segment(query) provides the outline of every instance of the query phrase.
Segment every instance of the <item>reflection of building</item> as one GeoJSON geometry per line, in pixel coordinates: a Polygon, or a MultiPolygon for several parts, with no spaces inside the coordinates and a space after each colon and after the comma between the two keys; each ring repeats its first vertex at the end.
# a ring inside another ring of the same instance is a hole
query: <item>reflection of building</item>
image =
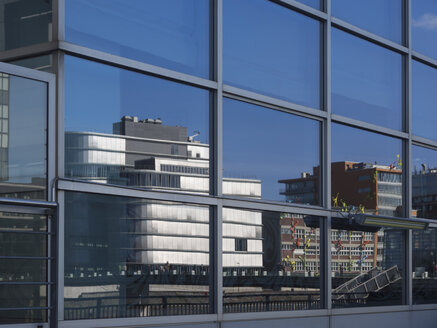
{"type": "Polygon", "coordinates": [[[319,167],[314,167],[312,176],[309,172],[304,172],[301,174],[301,178],[280,180],[277,182],[285,184],[285,188],[280,193],[286,197],[286,202],[291,203],[316,204],[318,203],[319,197],[320,180],[319,179],[319,167]]]}
{"type": "Polygon", "coordinates": [[[350,162],[337,162],[332,164],[331,176],[332,186],[331,192],[334,198],[338,195],[338,199],[342,199],[347,205],[352,205],[356,206],[363,205],[367,212],[375,212],[376,214],[390,216],[398,216],[402,203],[402,171],[394,167],[374,164],[350,162]]]}
{"type": "MultiPolygon", "coordinates": [[[[367,213],[390,216],[397,216],[401,214],[402,196],[402,171],[394,165],[386,166],[373,164],[344,161],[332,163],[331,168],[331,190],[333,197],[333,208],[347,207],[351,205],[361,209],[367,213]]],[[[390,262],[394,254],[383,249],[385,233],[381,231],[375,233],[337,229],[333,224],[332,238],[332,271],[339,272],[347,272],[368,271],[373,267],[380,266],[384,258],[390,262]]],[[[285,189],[283,193],[286,197],[288,202],[303,203],[313,203],[314,198],[318,203],[319,167],[314,167],[313,174],[303,173],[300,178],[283,180],[278,181],[285,184],[285,189]]],[[[305,226],[304,221],[298,219],[291,223],[285,221],[281,222],[283,239],[287,239],[296,234],[296,241],[311,235],[311,228],[305,226]]],[[[293,249],[297,247],[295,242],[282,247],[293,249]]],[[[297,261],[297,256],[293,255],[293,261],[297,261]]],[[[283,252],[283,255],[290,255],[289,252],[283,252]]]]}
{"type": "MultiPolygon", "coordinates": [[[[194,141],[194,136],[188,136],[187,127],[163,125],[160,119],[151,119],[139,120],[135,117],[124,116],[121,121],[113,124],[113,134],[105,134],[86,132],[67,132],[65,136],[66,152],[66,175],[96,182],[197,193],[207,193],[209,189],[209,145],[194,141]]],[[[156,203],[133,203],[126,208],[127,219],[135,218],[129,229],[130,243],[132,250],[127,261],[135,264],[163,265],[169,263],[180,265],[209,265],[209,228],[210,216],[208,208],[179,204],[172,205],[156,203]]],[[[224,266],[233,267],[261,267],[263,258],[262,233],[262,213],[226,208],[223,211],[223,238],[224,266]]],[[[255,180],[225,178],[223,185],[224,193],[236,196],[261,198],[261,181],[255,180]]]]}
{"type": "Polygon", "coordinates": [[[9,75],[7,74],[0,73],[0,181],[8,180],[9,175],[8,162],[9,128],[9,75]]]}
{"type": "MultiPolygon", "coordinates": [[[[414,170],[412,177],[412,208],[417,211],[417,216],[421,218],[437,219],[437,168],[429,169],[423,163],[421,171],[414,170]]],[[[426,273],[430,275],[437,275],[436,265],[437,261],[437,230],[432,229],[423,231],[413,231],[413,270],[418,277],[426,273]]]]}
{"type": "Polygon", "coordinates": [[[281,254],[282,258],[282,262],[286,271],[297,272],[320,272],[320,229],[313,227],[308,227],[305,223],[304,216],[300,215],[284,214],[281,217],[281,246],[282,250],[281,254]]]}
{"type": "Polygon", "coordinates": [[[413,209],[417,210],[417,216],[423,218],[432,218],[437,219],[437,168],[431,169],[427,169],[424,164],[422,171],[415,171],[412,177],[412,205],[413,209]]]}

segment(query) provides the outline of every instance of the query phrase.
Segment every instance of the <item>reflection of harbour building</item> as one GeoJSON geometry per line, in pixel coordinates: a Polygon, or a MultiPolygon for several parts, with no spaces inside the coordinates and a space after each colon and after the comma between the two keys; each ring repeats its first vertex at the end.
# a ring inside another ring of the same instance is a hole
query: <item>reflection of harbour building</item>
{"type": "MultiPolygon", "coordinates": [[[[423,218],[437,219],[437,168],[429,168],[425,165],[422,165],[422,168],[419,172],[416,168],[412,176],[412,208],[417,211],[417,216],[423,218]]],[[[436,266],[437,260],[437,231],[433,229],[422,231],[413,231],[413,270],[418,278],[425,274],[437,276],[437,270],[436,266]]]]}
{"type": "MultiPolygon", "coordinates": [[[[163,125],[160,119],[151,119],[139,120],[135,117],[124,116],[121,121],[113,124],[113,134],[106,134],[86,132],[66,132],[66,175],[95,182],[161,189],[200,193],[207,193],[209,189],[209,145],[194,141],[195,136],[188,136],[187,127],[163,125]]],[[[181,204],[142,203],[130,202],[120,216],[130,220],[128,236],[131,250],[127,256],[127,262],[133,264],[162,265],[166,264],[204,266],[209,265],[209,230],[210,214],[208,208],[181,204]]],[[[223,209],[223,238],[224,266],[231,267],[261,267],[263,258],[262,235],[262,212],[253,212],[234,209],[223,209]]],[[[225,192],[231,195],[261,198],[261,181],[255,180],[226,178],[223,187],[225,192]]]]}
{"type": "Polygon", "coordinates": [[[412,176],[412,187],[413,185],[412,194],[412,203],[413,209],[417,210],[417,216],[424,218],[432,218],[437,219],[437,168],[432,169],[428,169],[424,164],[421,171],[415,170],[412,176]]]}
{"type": "MultiPolygon", "coordinates": [[[[391,216],[397,216],[400,212],[402,201],[402,171],[394,165],[386,166],[373,164],[344,161],[332,163],[331,170],[333,205],[334,209],[352,205],[358,208],[362,206],[363,210],[367,213],[391,216]]],[[[375,232],[367,232],[340,229],[335,229],[335,223],[331,234],[332,246],[332,272],[347,272],[368,271],[373,267],[380,266],[384,258],[388,261],[395,263],[398,259],[391,259],[393,251],[389,252],[383,248],[384,240],[387,236],[383,231],[375,232]]],[[[288,202],[309,203],[318,196],[319,174],[319,167],[314,167],[313,174],[303,173],[301,177],[295,179],[279,180],[286,185],[284,193],[288,202]]],[[[311,235],[311,228],[305,226],[304,221],[298,219],[292,222],[282,221],[282,237],[288,239],[296,233],[296,241],[301,240],[311,235]]],[[[296,242],[292,242],[282,248],[296,249],[296,242]]],[[[299,257],[293,254],[292,260],[300,264],[299,257]]],[[[288,251],[283,253],[283,257],[292,254],[288,251]]]]}
{"type": "Polygon", "coordinates": [[[285,271],[298,272],[320,272],[320,230],[306,225],[305,222],[304,216],[300,215],[284,214],[281,217],[281,246],[282,250],[281,254],[282,258],[282,262],[285,268],[285,271]]]}

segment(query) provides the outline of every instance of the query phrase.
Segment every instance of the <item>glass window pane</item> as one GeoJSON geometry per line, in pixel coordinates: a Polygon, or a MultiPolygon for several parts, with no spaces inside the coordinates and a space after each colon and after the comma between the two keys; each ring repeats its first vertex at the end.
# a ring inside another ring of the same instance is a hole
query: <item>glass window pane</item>
{"type": "Polygon", "coordinates": [[[376,214],[386,216],[402,216],[402,144],[400,140],[369,132],[333,123],[332,130],[332,150],[331,181],[332,205],[334,209],[342,210],[350,210],[354,206],[356,210],[369,214],[376,214]]]}
{"type": "Polygon", "coordinates": [[[269,1],[253,0],[224,0],[223,44],[224,59],[224,79],[226,83],[270,96],[277,97],[314,108],[320,108],[320,34],[321,24],[317,21],[269,1]]]}
{"type": "Polygon", "coordinates": [[[47,310],[43,309],[44,310],[29,309],[27,310],[14,310],[2,311],[2,316],[0,320],[0,324],[8,324],[29,323],[38,323],[47,321],[47,310]]]}
{"type": "Polygon", "coordinates": [[[209,34],[209,16],[209,0],[132,0],[128,1],[120,0],[66,0],[66,21],[65,32],[67,41],[132,59],[207,78],[209,77],[209,34]]]}
{"type": "Polygon", "coordinates": [[[223,208],[223,313],[303,310],[320,308],[320,218],[296,214],[265,211],[254,211],[230,208],[223,208]],[[247,250],[239,250],[235,248],[235,240],[243,239],[247,241],[247,250]]]}
{"type": "Polygon", "coordinates": [[[234,100],[225,99],[223,115],[223,145],[224,167],[223,193],[227,195],[279,201],[291,203],[309,204],[320,205],[320,180],[319,176],[320,158],[320,122],[290,114],[234,100]]]}
{"type": "Polygon", "coordinates": [[[332,29],[332,107],[333,113],[374,124],[398,130],[402,129],[402,56],[398,54],[337,29],[332,29]]]}
{"type": "Polygon", "coordinates": [[[321,10],[322,6],[323,0],[297,0],[300,2],[306,5],[313,7],[313,8],[321,10]]]}
{"type": "Polygon", "coordinates": [[[437,2],[434,0],[411,0],[412,20],[411,26],[412,40],[412,45],[413,49],[427,56],[437,59],[437,2]]]}
{"type": "Polygon", "coordinates": [[[332,0],[332,15],[368,31],[382,36],[383,37],[398,43],[402,43],[402,12],[403,0],[368,0],[364,1],[358,0],[332,0]]]}
{"type": "Polygon", "coordinates": [[[404,276],[404,260],[403,249],[405,245],[403,230],[387,229],[376,226],[368,227],[360,226],[347,219],[333,218],[331,228],[331,238],[332,242],[331,253],[332,288],[332,304],[333,308],[368,306],[377,306],[398,305],[402,304],[402,283],[404,276]]]}
{"type": "Polygon", "coordinates": [[[8,63],[12,64],[33,69],[35,69],[51,73],[53,73],[52,61],[53,59],[52,55],[43,55],[45,56],[41,56],[15,60],[8,63]]]}
{"type": "MultiPolygon", "coordinates": [[[[434,283],[437,279],[437,229],[428,229],[423,231],[413,231],[413,241],[412,245],[413,249],[413,300],[414,304],[437,303],[436,287],[434,283]]],[[[412,204],[413,208],[412,215],[420,218],[437,219],[437,151],[416,146],[412,146],[412,204]]]]}
{"type": "Polygon", "coordinates": [[[47,256],[47,236],[44,234],[30,234],[20,233],[0,232],[0,256],[33,256],[42,257],[47,256]]]}
{"type": "Polygon", "coordinates": [[[6,259],[2,258],[0,261],[0,281],[19,282],[43,282],[47,281],[47,260],[31,259],[10,258],[6,259]]]}
{"type": "Polygon", "coordinates": [[[0,32],[0,51],[8,50],[50,41],[52,40],[52,0],[20,0],[8,1],[2,0],[0,3],[0,32]]]}
{"type": "Polygon", "coordinates": [[[65,57],[65,176],[97,182],[146,188],[176,190],[203,193],[209,193],[209,109],[210,99],[208,91],[109,66],[72,57],[65,57]]]}
{"type": "Polygon", "coordinates": [[[210,313],[209,295],[210,291],[209,252],[210,212],[209,207],[200,205],[153,201],[131,198],[67,192],[65,198],[65,277],[64,288],[65,320],[125,317],[143,317],[173,315],[205,314],[210,313]]]}
{"type": "Polygon", "coordinates": [[[437,82],[437,71],[436,69],[416,61],[412,61],[412,126],[413,134],[430,139],[437,140],[437,134],[436,130],[437,122],[436,108],[437,98],[436,88],[437,82]]]}
{"type": "Polygon", "coordinates": [[[22,308],[43,307],[47,307],[47,285],[0,285],[0,307],[2,310],[0,318],[0,323],[4,323],[3,320],[3,313],[5,308],[22,308]]]}
{"type": "Polygon", "coordinates": [[[0,196],[6,197],[43,200],[47,198],[46,194],[47,164],[46,153],[47,133],[47,84],[37,81],[0,73],[0,104],[3,108],[3,118],[0,127],[1,142],[0,149],[0,196]]]}

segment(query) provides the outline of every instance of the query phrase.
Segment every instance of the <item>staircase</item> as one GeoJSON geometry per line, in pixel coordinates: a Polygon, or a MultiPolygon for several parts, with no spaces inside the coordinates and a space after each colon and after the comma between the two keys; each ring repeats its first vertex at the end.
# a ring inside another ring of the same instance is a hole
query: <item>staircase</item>
{"type": "Polygon", "coordinates": [[[376,292],[397,281],[402,279],[401,275],[397,266],[394,266],[386,270],[379,270],[375,267],[365,273],[363,273],[341,285],[332,291],[332,300],[353,299],[363,299],[368,297],[370,292],[376,292]]]}

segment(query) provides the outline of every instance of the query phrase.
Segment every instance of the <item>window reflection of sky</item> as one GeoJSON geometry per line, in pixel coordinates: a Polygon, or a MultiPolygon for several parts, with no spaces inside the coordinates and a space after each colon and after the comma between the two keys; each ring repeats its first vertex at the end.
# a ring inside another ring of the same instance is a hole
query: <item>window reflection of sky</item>
{"type": "Polygon", "coordinates": [[[437,82],[437,70],[431,67],[413,60],[412,65],[412,125],[413,134],[430,139],[437,140],[437,134],[436,130],[437,120],[436,110],[437,98],[436,88],[437,82]]]}
{"type": "Polygon", "coordinates": [[[334,113],[394,129],[401,129],[402,125],[402,57],[398,54],[337,29],[333,29],[332,36],[332,108],[334,113]]]}
{"type": "Polygon", "coordinates": [[[366,163],[382,165],[389,165],[396,161],[398,153],[402,157],[401,146],[401,141],[398,139],[388,137],[378,134],[361,130],[338,124],[333,124],[332,129],[332,162],[345,161],[363,162],[366,163]]]}
{"type": "Polygon", "coordinates": [[[332,0],[332,15],[359,27],[398,43],[401,43],[402,39],[402,9],[403,3],[399,0],[368,0],[364,1],[360,0],[332,0]]]}
{"type": "Polygon", "coordinates": [[[203,0],[131,0],[127,1],[119,0],[67,0],[66,5],[66,39],[71,42],[125,57],[161,66],[175,70],[208,78],[209,72],[209,0],[203,0]]]}
{"type": "Polygon", "coordinates": [[[411,24],[412,28],[412,45],[413,49],[427,56],[437,59],[437,2],[434,0],[414,0],[411,2],[412,16],[412,20],[411,24]]]}
{"type": "Polygon", "coordinates": [[[224,70],[223,74],[225,82],[236,86],[287,100],[314,108],[320,108],[320,25],[318,21],[268,1],[252,0],[225,0],[223,6],[224,16],[223,33],[223,62],[224,70]]]}
{"type": "Polygon", "coordinates": [[[319,122],[304,118],[225,98],[224,103],[223,133],[224,177],[249,178],[260,179],[262,183],[261,194],[264,199],[284,201],[284,197],[279,194],[280,189],[286,186],[277,182],[282,179],[292,179],[300,177],[302,172],[313,173],[313,167],[319,165],[319,151],[320,147],[319,140],[319,122]]]}
{"type": "Polygon", "coordinates": [[[209,134],[209,93],[204,90],[125,70],[68,56],[65,57],[65,86],[66,92],[65,131],[81,131],[107,133],[112,133],[112,124],[119,121],[123,115],[136,116],[140,119],[151,118],[161,118],[164,125],[183,126],[188,128],[189,135],[193,135],[195,131],[200,131],[200,135],[195,139],[208,144],[209,134]]]}

